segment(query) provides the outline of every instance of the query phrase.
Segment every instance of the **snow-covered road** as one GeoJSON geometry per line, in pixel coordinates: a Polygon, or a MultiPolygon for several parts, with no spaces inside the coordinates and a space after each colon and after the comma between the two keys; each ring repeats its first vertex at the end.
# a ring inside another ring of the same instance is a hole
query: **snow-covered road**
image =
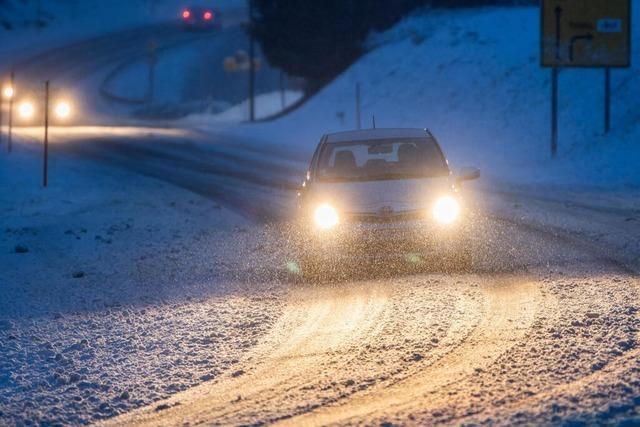
{"type": "Polygon", "coordinates": [[[527,231],[504,223],[493,225],[500,235],[477,262],[476,272],[467,275],[405,274],[368,278],[354,277],[332,284],[304,284],[290,289],[282,315],[259,344],[243,357],[238,370],[160,402],[112,420],[108,425],[172,425],[193,424],[238,425],[279,423],[284,425],[377,424],[391,423],[424,425],[492,422],[505,425],[516,423],[609,422],[635,414],[640,390],[637,342],[640,323],[638,312],[639,282],[637,276],[602,254],[595,254],[576,243],[538,232],[527,231]],[[524,245],[514,250],[521,268],[507,268],[494,264],[514,237],[524,245]]]}
{"type": "MultiPolygon", "coordinates": [[[[157,179],[219,201],[241,213],[251,220],[261,222],[288,218],[293,206],[290,192],[296,189],[305,170],[306,162],[289,152],[268,147],[263,147],[233,138],[226,138],[181,128],[109,127],[88,126],[84,127],[60,127],[51,129],[52,151],[118,167],[125,170],[157,179]]],[[[40,128],[23,128],[18,130],[19,135],[37,140],[41,132],[40,128]]]]}
{"type": "MultiPolygon", "coordinates": [[[[17,348],[9,340],[9,366],[22,366],[21,374],[7,377],[11,397],[1,410],[20,419],[84,422],[121,414],[109,424],[177,425],[185,422],[215,424],[288,423],[298,425],[397,423],[406,424],[512,423],[609,422],[637,416],[640,392],[638,349],[640,285],[637,273],[638,211],[633,197],[573,193],[554,196],[543,190],[505,188],[491,183],[476,189],[479,231],[473,270],[467,274],[445,274],[436,266],[416,270],[410,265],[368,265],[328,283],[306,283],[287,273],[287,265],[297,258],[289,243],[291,228],[286,220],[295,180],[305,164],[284,154],[230,140],[212,141],[194,131],[124,128],[84,128],[58,134],[53,154],[72,162],[117,170],[134,181],[137,174],[159,182],[173,195],[181,189],[234,210],[254,225],[233,226],[235,219],[214,233],[202,232],[204,208],[180,212],[181,237],[157,236],[147,243],[160,252],[149,258],[112,258],[116,265],[135,265],[138,291],[125,293],[99,320],[87,314],[44,314],[68,325],[58,332],[60,341],[69,340],[67,331],[79,322],[77,340],[60,349],[38,348],[36,357],[21,358],[18,353],[31,354],[32,336],[43,336],[43,325],[12,321],[4,333],[19,339],[17,348]],[[39,380],[32,364],[46,359],[56,373],[39,390],[43,399],[38,411],[20,409],[35,385],[19,391],[18,384],[39,380]],[[108,369],[85,372],[84,359],[102,361],[108,369]],[[91,338],[104,321],[112,325],[115,335],[103,331],[91,338]],[[119,362],[136,365],[136,369],[117,369],[119,362]],[[58,389],[61,396],[54,400],[45,390],[58,389]],[[64,399],[81,399],[70,407],[64,399]],[[185,303],[180,292],[191,296],[185,303]]],[[[131,194],[140,202],[159,197],[152,191],[131,194]]],[[[103,287],[120,276],[102,275],[103,287]]]]}

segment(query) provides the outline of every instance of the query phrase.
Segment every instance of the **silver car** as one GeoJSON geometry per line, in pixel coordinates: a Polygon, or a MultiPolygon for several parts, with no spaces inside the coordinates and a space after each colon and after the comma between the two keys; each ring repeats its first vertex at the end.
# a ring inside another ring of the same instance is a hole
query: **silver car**
{"type": "Polygon", "coordinates": [[[447,260],[447,265],[457,268],[467,268],[470,262],[470,252],[466,241],[469,236],[467,216],[469,211],[460,191],[462,182],[479,178],[481,172],[474,168],[465,168],[457,175],[452,174],[447,160],[434,136],[426,129],[379,129],[342,132],[323,136],[315,151],[304,181],[298,193],[299,216],[302,229],[299,250],[300,266],[304,274],[312,274],[347,263],[352,264],[366,258],[379,259],[385,263],[391,258],[418,265],[428,263],[431,254],[439,255],[438,260],[447,260]]]}

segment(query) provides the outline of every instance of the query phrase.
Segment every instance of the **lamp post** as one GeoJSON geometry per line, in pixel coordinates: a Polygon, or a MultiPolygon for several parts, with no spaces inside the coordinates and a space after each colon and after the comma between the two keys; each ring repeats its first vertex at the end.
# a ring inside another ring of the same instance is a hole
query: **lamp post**
{"type": "Polygon", "coordinates": [[[48,153],[49,131],[49,103],[50,87],[50,83],[48,80],[45,82],[44,115],[44,121],[43,162],[43,187],[47,187],[48,183],[48,153]]]}
{"type": "Polygon", "coordinates": [[[10,154],[12,147],[12,132],[13,110],[13,103],[15,92],[14,79],[15,75],[12,69],[10,76],[10,83],[8,88],[6,88],[4,95],[9,99],[8,122],[8,144],[7,149],[10,154]]]}

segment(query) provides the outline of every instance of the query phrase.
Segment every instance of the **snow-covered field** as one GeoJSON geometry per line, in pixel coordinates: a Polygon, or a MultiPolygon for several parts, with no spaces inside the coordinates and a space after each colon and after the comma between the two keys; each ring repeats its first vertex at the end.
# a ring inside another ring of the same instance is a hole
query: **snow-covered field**
{"type": "Polygon", "coordinates": [[[84,423],[143,405],[233,369],[245,349],[254,345],[276,317],[280,309],[279,290],[266,285],[251,288],[254,246],[252,224],[215,202],[160,182],[77,158],[52,154],[49,188],[41,188],[41,159],[38,145],[17,141],[13,154],[8,155],[3,144],[0,156],[0,326],[0,425],[55,422],[84,423]]]}
{"type": "MultiPolygon", "coordinates": [[[[485,176],[513,182],[607,188],[640,185],[640,143],[640,119],[637,106],[640,81],[637,60],[640,49],[640,29],[635,25],[632,37],[632,68],[612,71],[612,132],[603,136],[604,71],[592,69],[564,69],[560,74],[559,156],[557,160],[550,161],[550,70],[539,68],[539,9],[534,7],[518,8],[482,8],[458,11],[424,10],[405,20],[390,30],[370,38],[371,51],[319,94],[297,111],[280,120],[233,129],[234,134],[259,138],[310,154],[323,133],[355,128],[355,85],[360,82],[362,93],[362,122],[364,127],[370,127],[373,114],[379,127],[428,127],[439,139],[455,168],[474,164],[482,169],[485,176]]],[[[640,17],[640,9],[634,8],[634,22],[640,17]]]]}

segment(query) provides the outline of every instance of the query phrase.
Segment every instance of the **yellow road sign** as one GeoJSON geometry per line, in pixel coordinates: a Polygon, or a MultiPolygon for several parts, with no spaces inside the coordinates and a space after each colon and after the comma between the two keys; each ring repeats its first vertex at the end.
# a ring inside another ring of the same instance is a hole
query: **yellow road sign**
{"type": "Polygon", "coordinates": [[[631,23],[630,18],[631,0],[543,0],[541,8],[541,65],[547,67],[628,67],[630,63],[630,45],[631,23]]]}

